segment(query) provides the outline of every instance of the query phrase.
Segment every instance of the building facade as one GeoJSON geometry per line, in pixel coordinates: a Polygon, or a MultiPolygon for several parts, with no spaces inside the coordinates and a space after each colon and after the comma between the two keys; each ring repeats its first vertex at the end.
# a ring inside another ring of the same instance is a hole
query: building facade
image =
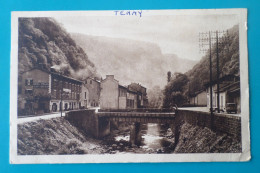
{"type": "Polygon", "coordinates": [[[205,106],[206,108],[207,104],[207,92],[203,90],[198,92],[197,92],[192,96],[190,97],[189,104],[193,106],[197,106],[201,107],[205,106]]]}
{"type": "MultiPolygon", "coordinates": [[[[229,76],[225,76],[220,79],[219,88],[219,104],[220,110],[224,112],[226,111],[226,107],[228,103],[235,103],[237,106],[237,112],[239,113],[241,112],[240,85],[240,81],[239,77],[228,75],[229,76]]],[[[212,105],[213,109],[217,108],[217,85],[215,81],[214,81],[212,85],[212,105]]],[[[208,83],[207,86],[207,91],[206,89],[207,95],[207,106],[209,110],[210,108],[210,87],[208,83]]]]}
{"type": "Polygon", "coordinates": [[[89,100],[89,91],[87,87],[83,84],[82,85],[81,93],[80,102],[80,108],[83,109],[90,107],[89,106],[90,101],[89,100]]]}
{"type": "Polygon", "coordinates": [[[82,82],[78,80],[56,73],[45,70],[35,68],[23,73],[22,76],[22,83],[20,97],[19,95],[20,100],[18,108],[21,114],[26,114],[24,115],[33,114],[38,114],[43,113],[54,112],[62,110],[70,110],[77,109],[81,107],[81,103],[80,101],[82,89],[82,82]]]}
{"type": "Polygon", "coordinates": [[[130,83],[132,84],[128,85],[128,90],[131,91],[136,92],[137,94],[137,107],[140,108],[146,108],[148,105],[148,99],[146,90],[148,90],[145,87],[137,83],[130,83]]]}
{"type": "Polygon", "coordinates": [[[89,78],[91,77],[87,78],[85,82],[83,83],[84,87],[86,87],[88,91],[89,95],[88,96],[87,106],[86,104],[85,107],[96,107],[100,106],[100,92],[101,88],[100,81],[96,80],[98,79],[93,78],[89,78]]]}
{"type": "Polygon", "coordinates": [[[121,85],[119,83],[115,78],[114,80],[114,75],[107,75],[105,79],[101,81],[101,85],[100,102],[100,108],[103,109],[129,109],[127,108],[136,109],[137,107],[137,100],[138,94],[135,92],[128,90],[128,88],[121,85]]]}

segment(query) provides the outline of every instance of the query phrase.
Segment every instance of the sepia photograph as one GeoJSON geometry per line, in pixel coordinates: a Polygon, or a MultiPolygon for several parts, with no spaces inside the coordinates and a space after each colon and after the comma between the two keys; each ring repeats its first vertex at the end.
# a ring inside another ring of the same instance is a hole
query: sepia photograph
{"type": "Polygon", "coordinates": [[[12,12],[12,28],[10,118],[10,163],[18,164],[25,163],[88,163],[127,162],[174,162],[227,161],[249,161],[250,155],[248,72],[247,41],[247,9],[205,9],[203,10],[125,10],[103,11],[68,11],[12,12]]]}

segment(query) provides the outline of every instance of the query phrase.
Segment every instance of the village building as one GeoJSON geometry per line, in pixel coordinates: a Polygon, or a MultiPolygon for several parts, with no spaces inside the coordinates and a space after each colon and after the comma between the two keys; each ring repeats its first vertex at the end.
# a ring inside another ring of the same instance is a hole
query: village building
{"type": "Polygon", "coordinates": [[[146,90],[148,90],[145,87],[138,83],[131,83],[131,84],[127,86],[129,87],[127,87],[129,91],[131,91],[136,92],[138,96],[137,101],[138,99],[137,103],[137,107],[140,108],[146,108],[148,105],[148,99],[146,90]]]}
{"type": "Polygon", "coordinates": [[[81,107],[79,108],[84,109],[89,107],[90,100],[89,102],[89,91],[85,84],[83,82],[82,87],[81,95],[80,99],[81,107]]]}
{"type": "Polygon", "coordinates": [[[35,68],[25,72],[20,76],[22,76],[21,83],[22,83],[21,88],[21,92],[20,92],[18,109],[20,114],[28,115],[29,114],[38,114],[43,113],[54,112],[62,110],[69,110],[78,109],[82,106],[80,101],[82,81],[77,80],[73,78],[59,74],[55,72],[51,72],[47,70],[35,68]]]}
{"type": "MultiPolygon", "coordinates": [[[[240,78],[236,76],[232,75],[227,75],[219,79],[219,102],[220,110],[224,112],[226,112],[227,104],[233,103],[236,104],[237,109],[237,113],[239,113],[241,112],[241,108],[240,83],[240,78]]],[[[217,83],[218,82],[214,81],[212,83],[212,105],[213,109],[216,109],[217,107],[217,83]]],[[[207,87],[207,91],[206,89],[207,95],[207,106],[209,110],[210,108],[210,86],[208,82],[205,86],[207,87]]]]}
{"type": "Polygon", "coordinates": [[[189,105],[191,106],[206,107],[207,105],[207,92],[205,90],[201,90],[201,91],[196,92],[192,95],[190,96],[189,101],[189,105]]]}
{"type": "Polygon", "coordinates": [[[86,94],[87,95],[88,95],[87,99],[84,100],[84,106],[85,108],[94,107],[99,107],[100,103],[100,89],[101,91],[100,81],[95,78],[92,78],[90,77],[86,79],[83,84],[84,88],[85,88],[89,91],[84,91],[83,96],[84,98],[86,94]]]}
{"type": "Polygon", "coordinates": [[[118,83],[120,82],[115,79],[114,80],[114,75],[107,75],[105,79],[101,81],[100,103],[100,108],[103,109],[126,109],[130,108],[135,109],[137,108],[137,96],[138,96],[136,92],[128,90],[128,88],[121,85],[118,83]]]}

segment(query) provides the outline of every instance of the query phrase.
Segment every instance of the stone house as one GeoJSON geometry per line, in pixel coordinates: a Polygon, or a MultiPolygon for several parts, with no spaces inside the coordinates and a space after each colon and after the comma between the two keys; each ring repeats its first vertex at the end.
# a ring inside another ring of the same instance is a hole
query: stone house
{"type": "Polygon", "coordinates": [[[18,106],[19,113],[27,115],[30,114],[36,114],[43,113],[60,111],[60,109],[65,110],[71,110],[80,108],[81,104],[80,99],[81,95],[81,91],[82,81],[77,80],[73,78],[59,74],[55,72],[51,72],[47,70],[36,68],[30,70],[25,72],[21,76],[21,91],[19,95],[20,100],[18,106]]]}
{"type": "Polygon", "coordinates": [[[101,81],[100,103],[100,108],[103,109],[118,109],[137,108],[137,93],[132,91],[128,90],[128,88],[121,85],[118,83],[120,82],[115,79],[114,80],[114,75],[107,75],[105,79],[101,81]]]}

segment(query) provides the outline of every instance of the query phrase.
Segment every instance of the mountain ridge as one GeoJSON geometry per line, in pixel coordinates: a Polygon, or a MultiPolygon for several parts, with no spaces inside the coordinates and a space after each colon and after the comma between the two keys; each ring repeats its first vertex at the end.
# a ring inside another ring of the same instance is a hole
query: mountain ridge
{"type": "Polygon", "coordinates": [[[173,54],[163,54],[160,47],[155,43],[148,42],[123,38],[113,38],[105,36],[96,36],[88,35],[77,33],[71,33],[72,38],[87,52],[88,58],[96,64],[98,71],[105,77],[106,74],[114,74],[116,79],[117,79],[124,84],[128,84],[132,82],[137,82],[150,88],[159,84],[162,88],[167,82],[167,71],[171,71],[176,72],[176,71],[185,72],[191,68],[196,62],[190,60],[182,59],[173,54]],[[131,76],[135,73],[135,77],[131,76]],[[181,65],[185,63],[185,66],[181,65]]]}

